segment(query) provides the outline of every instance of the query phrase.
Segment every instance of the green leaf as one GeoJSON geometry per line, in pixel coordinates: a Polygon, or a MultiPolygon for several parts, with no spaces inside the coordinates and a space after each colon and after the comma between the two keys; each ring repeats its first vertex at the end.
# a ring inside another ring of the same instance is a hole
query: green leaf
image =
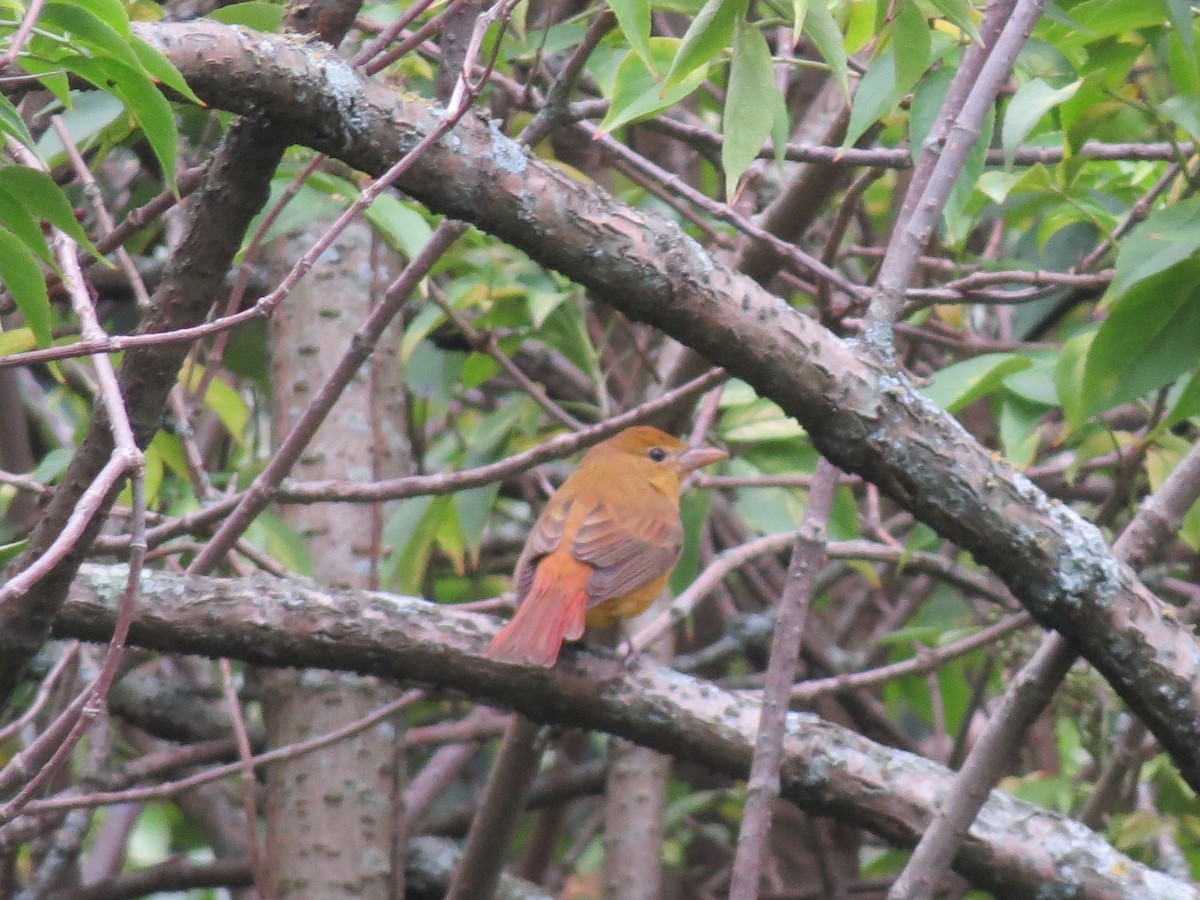
{"type": "Polygon", "coordinates": [[[289,570],[305,576],[312,576],[313,570],[306,542],[296,530],[273,513],[265,511],[258,515],[246,533],[247,540],[264,551],[289,570]]]}
{"type": "MultiPolygon", "coordinates": [[[[680,101],[703,83],[708,74],[708,66],[702,66],[691,73],[675,87],[663,93],[663,85],[636,53],[630,52],[617,68],[609,110],[599,127],[602,132],[610,132],[628,123],[650,117],[680,101]]],[[[651,55],[660,69],[668,67],[678,44],[677,39],[653,38],[649,41],[651,55]]]]}
{"type": "MultiPolygon", "coordinates": [[[[130,35],[128,18],[124,4],[119,0],[86,0],[85,4],[93,15],[102,20],[105,25],[123,39],[128,39],[130,35]]],[[[79,4],[79,0],[51,0],[46,6],[79,4]]],[[[39,25],[44,20],[39,19],[39,25]]]]}
{"type": "Polygon", "coordinates": [[[265,33],[279,32],[282,23],[284,10],[282,6],[267,2],[246,2],[227,5],[210,11],[205,18],[232,25],[241,25],[265,33]]]}
{"type": "Polygon", "coordinates": [[[1192,21],[1193,19],[1190,0],[1166,0],[1167,11],[1176,37],[1183,50],[1180,61],[1185,66],[1189,78],[1193,81],[1197,78],[1198,72],[1192,21]]]}
{"type": "Polygon", "coordinates": [[[809,0],[792,0],[792,23],[791,45],[793,48],[798,44],[803,32],[804,26],[809,4],[809,0]]]}
{"type": "MultiPolygon", "coordinates": [[[[249,410],[242,396],[231,386],[219,378],[213,378],[208,383],[203,404],[216,415],[232,439],[240,442],[244,437],[249,418],[249,410]]],[[[187,387],[190,392],[199,388],[203,373],[200,367],[191,368],[192,382],[187,387]]]]}
{"type": "Polygon", "coordinates": [[[893,47],[889,46],[872,61],[854,94],[852,108],[843,147],[851,147],[865,133],[867,129],[892,109],[897,91],[896,69],[893,59],[893,47]]]}
{"type": "Polygon", "coordinates": [[[955,412],[1001,387],[1005,378],[1014,373],[1030,367],[1033,361],[1026,356],[1004,353],[990,353],[971,358],[948,366],[935,374],[930,384],[920,392],[929,399],[949,412],[955,412]]]}
{"type": "MultiPolygon", "coordinates": [[[[69,135],[76,145],[82,148],[90,147],[114,122],[128,116],[119,98],[103,92],[87,90],[74,96],[74,104],[59,115],[69,135]]],[[[50,162],[65,152],[57,133],[54,129],[48,129],[41,137],[35,149],[40,159],[50,162]]]]}
{"type": "Polygon", "coordinates": [[[6,97],[0,94],[0,130],[16,139],[27,148],[33,148],[36,142],[16,108],[6,97]]]}
{"type": "Polygon", "coordinates": [[[725,172],[727,198],[732,199],[742,175],[757,155],[784,107],[784,101],[775,82],[771,54],[765,38],[757,28],[739,19],[735,35],[732,63],[724,111],[722,161],[725,172]]]}
{"type": "Polygon", "coordinates": [[[1125,239],[1118,256],[1113,277],[1104,298],[1104,303],[1113,303],[1140,281],[1150,277],[1188,258],[1200,248],[1200,196],[1194,196],[1155,211],[1125,239]]]}
{"type": "Polygon", "coordinates": [[[1181,421],[1200,414],[1200,371],[1196,371],[1179,394],[1172,408],[1162,424],[1161,428],[1169,428],[1181,421]]]}
{"type": "Polygon", "coordinates": [[[1011,167],[1016,150],[1045,114],[1056,106],[1071,98],[1083,83],[1081,79],[1057,90],[1053,88],[1040,78],[1035,78],[1020,88],[1011,100],[1006,108],[1002,130],[1002,142],[1007,166],[1011,167]]]}
{"type": "Polygon", "coordinates": [[[499,363],[488,354],[475,352],[468,355],[463,367],[461,378],[463,388],[468,390],[479,386],[498,373],[500,369],[499,363]]]}
{"type": "Polygon", "coordinates": [[[50,251],[41,227],[36,220],[19,200],[0,186],[0,222],[20,238],[30,250],[49,266],[53,267],[55,263],[50,251]]]}
{"type": "Polygon", "coordinates": [[[468,559],[473,567],[478,565],[483,536],[500,488],[499,482],[478,488],[456,492],[453,496],[456,516],[468,559]]]}
{"type": "Polygon", "coordinates": [[[1009,394],[1002,403],[998,423],[998,434],[1007,460],[1018,470],[1024,469],[1031,465],[1036,456],[1042,431],[1042,420],[1046,410],[1046,406],[1009,394]]]}
{"type": "Polygon", "coordinates": [[[744,16],[749,0],[707,0],[685,33],[662,88],[664,94],[679,85],[690,74],[712,62],[732,41],[736,19],[744,16]]]}
{"type": "Polygon", "coordinates": [[[410,258],[414,257],[427,242],[432,232],[428,224],[420,214],[390,193],[379,194],[363,214],[392,250],[403,254],[410,258]]]}
{"type": "Polygon", "coordinates": [[[0,358],[11,354],[29,351],[37,347],[37,340],[31,328],[27,327],[20,327],[0,332],[0,358]]]}
{"type": "Polygon", "coordinates": [[[1190,259],[1139,282],[1111,307],[1088,353],[1084,375],[1085,415],[1136,399],[1171,382],[1194,367],[1200,358],[1200,259],[1190,259]]]}
{"type": "Polygon", "coordinates": [[[0,567],[5,566],[22,553],[28,544],[27,539],[0,545],[0,567]]]}
{"type": "Polygon", "coordinates": [[[111,59],[99,60],[72,58],[64,63],[72,70],[101,89],[120,98],[137,121],[161,165],[166,182],[173,186],[175,181],[175,159],[178,137],[174,114],[169,103],[155,85],[143,72],[111,59]]]}
{"type": "Polygon", "coordinates": [[[154,79],[173,90],[188,100],[202,107],[206,105],[190,88],[178,70],[164,54],[136,36],[131,40],[131,45],[144,70],[154,79]]]}
{"type": "Polygon", "coordinates": [[[924,73],[928,65],[931,46],[930,32],[924,16],[912,0],[902,0],[893,23],[894,62],[896,69],[896,85],[915,85],[924,73]]]}
{"type": "Polygon", "coordinates": [[[976,42],[981,39],[972,16],[967,0],[932,0],[932,4],[943,14],[948,21],[968,35],[976,42]]]}
{"type": "Polygon", "coordinates": [[[23,241],[6,228],[0,227],[0,277],[24,316],[26,325],[31,328],[40,347],[50,346],[51,338],[52,311],[43,274],[33,254],[23,241]]]}
{"type": "Polygon", "coordinates": [[[844,38],[827,4],[827,0],[816,0],[810,6],[804,21],[804,31],[828,65],[835,80],[848,100],[850,96],[848,80],[848,63],[844,38]]]}
{"type": "Polygon", "coordinates": [[[649,0],[609,0],[608,4],[615,15],[621,30],[633,50],[656,76],[658,71],[650,50],[651,9],[649,0]]]}
{"type": "Polygon", "coordinates": [[[82,45],[99,56],[108,57],[139,71],[142,67],[131,45],[128,35],[128,24],[122,8],[120,11],[124,29],[115,27],[110,16],[102,18],[95,13],[105,11],[103,2],[81,4],[73,0],[49,0],[39,18],[39,26],[68,35],[72,43],[82,45]]]}
{"type": "Polygon", "coordinates": [[[0,167],[0,190],[6,191],[19,201],[31,215],[48,222],[66,234],[82,247],[99,258],[100,254],[88,238],[75,216],[74,209],[62,190],[47,173],[25,166],[12,165],[0,167]]]}
{"type": "Polygon", "coordinates": [[[1085,421],[1084,397],[1085,369],[1089,348],[1096,335],[1096,331],[1088,331],[1071,338],[1064,344],[1055,369],[1054,378],[1060,404],[1070,431],[1078,430],[1085,421]]]}

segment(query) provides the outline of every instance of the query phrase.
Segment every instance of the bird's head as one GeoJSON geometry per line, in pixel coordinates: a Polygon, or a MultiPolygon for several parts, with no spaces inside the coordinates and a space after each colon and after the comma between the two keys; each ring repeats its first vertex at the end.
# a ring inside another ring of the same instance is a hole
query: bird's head
{"type": "Polygon", "coordinates": [[[620,459],[628,471],[643,474],[653,483],[666,487],[673,484],[676,494],[684,477],[691,472],[726,458],[728,454],[724,450],[708,447],[691,447],[671,435],[651,426],[633,426],[599,444],[587,454],[620,459]]]}

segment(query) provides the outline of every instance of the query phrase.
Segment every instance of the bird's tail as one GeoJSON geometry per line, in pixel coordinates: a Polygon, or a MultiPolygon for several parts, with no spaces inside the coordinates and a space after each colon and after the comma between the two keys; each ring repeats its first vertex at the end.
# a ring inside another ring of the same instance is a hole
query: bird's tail
{"type": "Polygon", "coordinates": [[[567,554],[554,553],[539,562],[532,585],[513,618],[495,637],[484,654],[490,658],[505,662],[538,665],[548,668],[555,664],[563,641],[582,638],[587,600],[587,582],[591,569],[567,554]]]}

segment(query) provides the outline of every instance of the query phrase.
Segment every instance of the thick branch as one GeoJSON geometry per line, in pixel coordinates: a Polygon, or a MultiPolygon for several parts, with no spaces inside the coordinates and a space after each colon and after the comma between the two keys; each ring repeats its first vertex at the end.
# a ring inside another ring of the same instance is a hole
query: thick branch
{"type": "MultiPolygon", "coordinates": [[[[369,592],[327,592],[265,577],[237,580],[176,576],[147,571],[143,575],[143,595],[130,641],[152,649],[230,657],[258,664],[321,667],[424,681],[463,691],[479,701],[512,706],[535,720],[603,730],[743,779],[749,770],[760,707],[752,699],[647,663],[614,680],[611,660],[570,646],[554,670],[504,665],[479,656],[497,622],[483,615],[455,612],[421,600],[369,592]]],[[[1031,897],[1050,883],[1077,897],[1200,898],[1200,891],[1126,858],[1080,824],[994,791],[956,856],[956,868],[986,890],[1031,897]]],[[[781,794],[812,812],[835,816],[902,845],[917,840],[951,782],[952,772],[930,761],[885,747],[805,712],[788,716],[781,773],[781,794]]],[[[124,567],[84,566],[55,627],[58,634],[103,641],[112,626],[115,600],[127,575],[124,567]]]]}

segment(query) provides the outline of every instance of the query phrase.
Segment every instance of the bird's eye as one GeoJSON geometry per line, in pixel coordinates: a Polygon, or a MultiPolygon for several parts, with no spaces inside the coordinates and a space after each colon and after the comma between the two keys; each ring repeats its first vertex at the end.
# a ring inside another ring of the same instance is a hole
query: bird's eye
{"type": "Polygon", "coordinates": [[[667,454],[662,448],[657,447],[653,447],[647,452],[650,459],[656,462],[660,462],[664,460],[667,454]]]}

